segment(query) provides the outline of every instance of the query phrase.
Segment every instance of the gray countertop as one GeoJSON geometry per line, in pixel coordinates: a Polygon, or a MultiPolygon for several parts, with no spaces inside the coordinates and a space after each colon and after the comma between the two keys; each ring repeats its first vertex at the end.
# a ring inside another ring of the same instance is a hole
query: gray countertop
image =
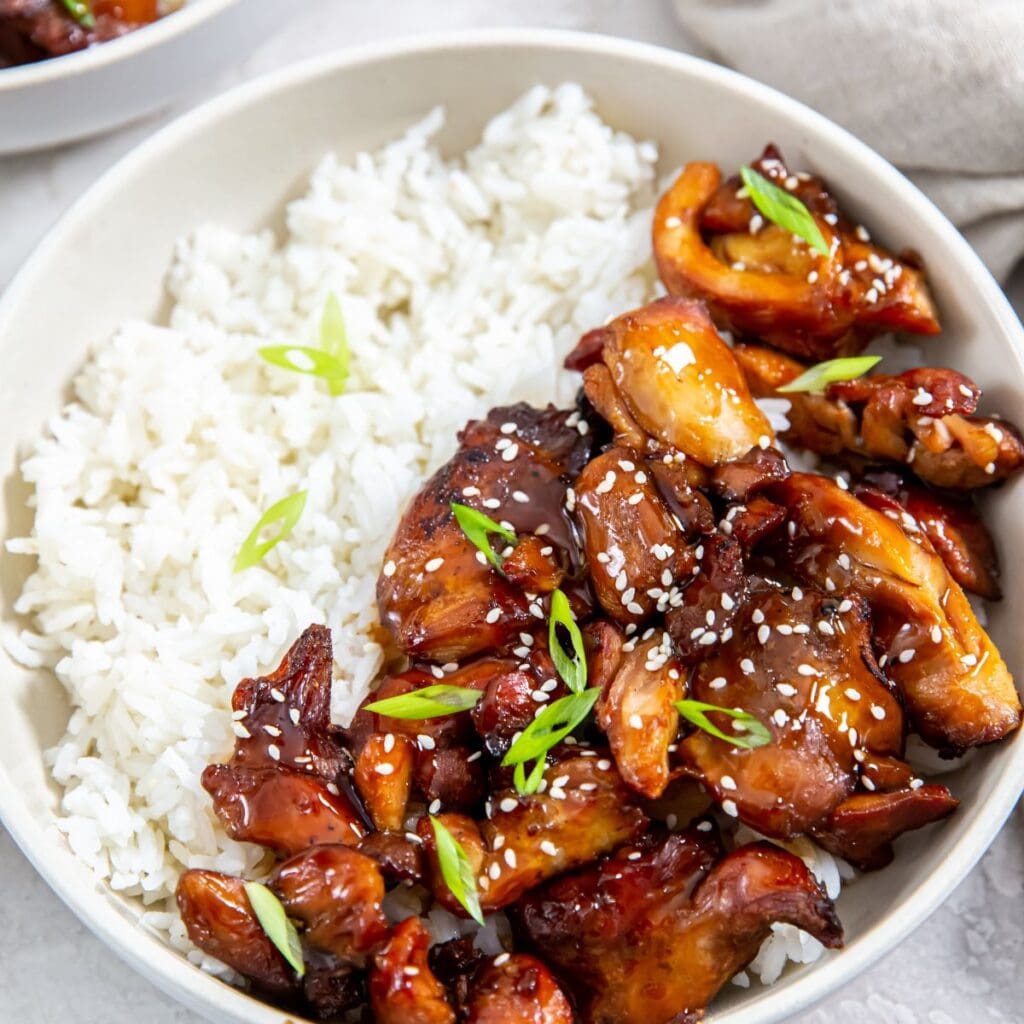
{"type": "MultiPolygon", "coordinates": [[[[792,1019],[794,1024],[982,1024],[1024,1021],[1024,812],[1018,809],[996,843],[947,903],[925,925],[875,967],[815,1009],[792,1019]]],[[[77,921],[43,883],[0,828],[0,1024],[137,1024],[200,1024],[200,1019],[171,1001],[121,963],[77,921]]],[[[402,33],[501,25],[539,25],[607,32],[685,48],[688,42],[674,23],[666,0],[396,0],[362,3],[346,0],[303,0],[302,4],[285,4],[301,10],[253,56],[192,101],[300,57],[386,37],[398,28],[402,33]]],[[[47,153],[0,160],[0,285],[7,281],[36,242],[79,193],[120,156],[188,105],[184,104],[161,116],[102,139],[47,153]]],[[[1019,273],[1009,289],[1018,312],[1024,310],[1024,275],[1019,273]]]]}

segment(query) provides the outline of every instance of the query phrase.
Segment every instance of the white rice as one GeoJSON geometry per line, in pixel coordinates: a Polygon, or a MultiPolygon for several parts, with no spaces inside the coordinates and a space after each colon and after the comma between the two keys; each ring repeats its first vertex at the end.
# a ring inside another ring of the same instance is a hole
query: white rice
{"type": "MultiPolygon", "coordinates": [[[[312,621],[331,626],[336,651],[335,718],[346,721],[379,668],[382,653],[371,637],[379,560],[407,499],[453,449],[457,429],[492,406],[516,401],[569,403],[579,382],[559,367],[580,333],[652,298],[657,291],[648,252],[657,149],[607,127],[578,86],[537,87],[487,125],[479,144],[458,159],[443,159],[433,139],[444,123],[440,109],[389,146],[344,165],[330,155],[316,168],[305,196],[288,206],[286,238],[204,226],[179,243],[167,283],[174,302],[168,327],[130,321],[96,350],[74,383],[74,397],[22,465],[35,490],[36,523],[30,537],[9,542],[9,549],[39,558],[17,606],[32,627],[4,637],[8,651],[26,664],[51,666],[75,707],[65,736],[48,758],[63,792],[59,823],[75,853],[114,889],[145,904],[143,922],[209,969],[216,965],[190,947],[171,898],[178,875],[190,866],[247,874],[258,869],[263,851],[226,837],[198,780],[204,767],[232,750],[229,698],[238,679],[274,668],[287,645],[312,621]],[[321,380],[272,367],[255,354],[261,345],[315,345],[318,320],[331,291],[341,298],[351,346],[351,375],[345,395],[332,398],[321,380]],[[234,575],[231,564],[242,540],[269,505],[306,488],[307,506],[294,531],[255,568],[234,575]]],[[[768,973],[775,977],[785,958],[774,954],[768,973]]]]}

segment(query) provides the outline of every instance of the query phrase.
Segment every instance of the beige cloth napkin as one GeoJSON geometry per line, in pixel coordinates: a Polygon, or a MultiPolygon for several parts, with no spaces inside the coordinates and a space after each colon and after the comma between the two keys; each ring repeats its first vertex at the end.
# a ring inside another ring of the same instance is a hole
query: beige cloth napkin
{"type": "Polygon", "coordinates": [[[1024,253],[1024,0],[675,0],[676,10],[697,51],[797,97],[853,132],[907,173],[959,227],[999,279],[1004,279],[1024,253]]]}

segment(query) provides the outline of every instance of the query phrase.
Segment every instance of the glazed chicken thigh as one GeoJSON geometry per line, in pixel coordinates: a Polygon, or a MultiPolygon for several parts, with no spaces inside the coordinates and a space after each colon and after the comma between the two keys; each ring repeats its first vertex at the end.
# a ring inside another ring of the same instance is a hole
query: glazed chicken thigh
{"type": "Polygon", "coordinates": [[[800,360],[856,352],[885,329],[934,334],[939,325],[917,260],[892,256],[845,219],[820,179],[791,173],[770,148],[754,168],[805,206],[829,253],[757,213],[749,192],[710,164],[689,164],[658,206],[654,231],[656,263],[670,294],[585,332],[565,364],[582,375],[575,409],[504,406],[466,424],[454,455],[413,496],[383,557],[376,588],[384,664],[367,692],[354,693],[325,626],[309,626],[272,674],[239,682],[232,698],[233,756],[202,773],[215,813],[232,839],[262,846],[258,884],[197,867],[181,875],[177,900],[192,943],[238,972],[287,1013],[381,1024],[698,1024],[721,988],[756,958],[777,923],[794,925],[834,950],[844,939],[836,908],[808,865],[878,871],[898,855],[898,837],[955,813],[957,784],[926,781],[906,741],[915,734],[948,758],[1017,730],[1023,710],[1008,668],[961,587],[993,600],[1000,596],[996,545],[970,492],[1001,484],[1022,468],[1024,445],[1010,423],[976,414],[981,388],[954,370],[922,367],[899,374],[834,380],[818,393],[780,391],[807,368],[800,360]],[[852,477],[793,471],[794,447],[840,462],[852,477]],[[334,670],[345,679],[346,721],[331,721],[334,670]],[[759,400],[789,398],[788,428],[775,435],[779,406],[759,400]]]}

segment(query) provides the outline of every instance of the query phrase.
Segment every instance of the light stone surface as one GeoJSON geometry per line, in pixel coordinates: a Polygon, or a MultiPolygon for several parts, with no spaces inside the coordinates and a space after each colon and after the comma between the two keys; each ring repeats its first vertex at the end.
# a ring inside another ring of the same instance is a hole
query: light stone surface
{"type": "MultiPolygon", "coordinates": [[[[879,964],[813,1010],[793,1018],[792,1024],[1021,1024],[1024,1020],[1024,812],[1019,807],[996,843],[951,899],[920,929],[879,964]]],[[[175,1004],[127,968],[80,924],[50,891],[0,829],[0,1024],[202,1024],[198,1017],[175,1004]]],[[[505,25],[562,27],[617,34],[687,49],[687,40],[675,24],[667,0],[355,0],[282,0],[282,8],[295,11],[281,31],[240,67],[206,88],[192,103],[236,83],[299,58],[400,33],[505,25]]],[[[139,141],[188,106],[186,102],[164,115],[97,140],[49,153],[0,159],[0,287],[5,284],[37,241],[84,188],[139,141]]],[[[1018,312],[1024,310],[1024,274],[1018,273],[1009,290],[1018,312]]]]}

